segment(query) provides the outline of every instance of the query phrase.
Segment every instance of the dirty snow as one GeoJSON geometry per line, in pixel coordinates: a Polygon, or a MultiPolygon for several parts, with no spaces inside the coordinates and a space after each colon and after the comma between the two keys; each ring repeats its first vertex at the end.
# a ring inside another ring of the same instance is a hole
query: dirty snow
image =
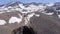
{"type": "Polygon", "coordinates": [[[39,14],[35,14],[36,17],[40,17],[40,15],[39,14]]]}
{"type": "Polygon", "coordinates": [[[49,15],[53,15],[55,13],[51,12],[53,13],[45,13],[43,14],[49,15]]]}
{"type": "Polygon", "coordinates": [[[60,15],[57,16],[60,18],[60,15]]]}
{"type": "Polygon", "coordinates": [[[0,20],[0,25],[5,25],[6,23],[6,21],[4,20],[0,20]]]}
{"type": "Polygon", "coordinates": [[[11,17],[9,20],[9,23],[17,23],[15,22],[19,23],[23,20],[20,18],[15,17],[11,17]]]}

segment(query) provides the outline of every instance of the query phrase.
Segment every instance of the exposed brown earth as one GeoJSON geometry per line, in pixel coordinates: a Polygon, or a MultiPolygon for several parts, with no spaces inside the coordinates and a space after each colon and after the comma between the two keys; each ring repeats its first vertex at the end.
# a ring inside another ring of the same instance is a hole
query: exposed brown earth
{"type": "Polygon", "coordinates": [[[0,19],[5,20],[8,24],[9,19],[14,16],[15,17],[16,17],[20,18],[18,14],[22,14],[18,11],[12,10],[14,11],[8,12],[7,12],[0,14],[0,19]]]}
{"type": "MultiPolygon", "coordinates": [[[[40,17],[35,17],[34,15],[33,17],[31,18],[31,21],[30,21],[31,22],[30,25],[28,27],[32,27],[36,33],[37,32],[37,34],[60,34],[60,19],[55,17],[55,18],[54,17],[51,17],[43,14],[44,14],[40,13],[40,17]]],[[[24,25],[24,21],[19,24],[16,23],[15,24],[8,24],[4,26],[0,26],[0,34],[13,34],[13,30],[18,29],[19,27],[22,27],[24,25]]],[[[7,18],[7,15],[4,17],[3,14],[1,14],[3,19],[4,18],[4,19],[7,18]]],[[[12,16],[14,15],[11,12],[12,16]]],[[[8,13],[8,15],[11,13],[8,13]]],[[[15,13],[15,14],[18,15],[15,13]]],[[[1,18],[1,16],[0,17],[1,18]]],[[[7,14],[7,13],[6,13],[7,14]]],[[[4,14],[5,15],[5,14],[4,14]]],[[[22,32],[23,33],[23,32],[22,32]]]]}
{"type": "Polygon", "coordinates": [[[33,29],[38,33],[36,34],[60,34],[60,20],[59,22],[60,19],[52,17],[47,16],[43,14],[39,14],[42,15],[38,18],[36,17],[34,18],[33,16],[33,19],[31,19],[33,29]]]}

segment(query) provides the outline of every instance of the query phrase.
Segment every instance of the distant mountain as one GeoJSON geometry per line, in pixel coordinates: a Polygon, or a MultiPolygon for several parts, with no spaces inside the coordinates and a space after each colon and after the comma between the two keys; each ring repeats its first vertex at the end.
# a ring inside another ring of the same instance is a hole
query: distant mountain
{"type": "Polygon", "coordinates": [[[57,2],[53,4],[54,3],[45,3],[47,4],[41,3],[34,3],[36,2],[28,3],[24,3],[17,1],[16,2],[12,2],[2,5],[0,5],[0,10],[8,10],[6,11],[11,10],[15,10],[20,11],[18,10],[23,11],[22,13],[35,12],[36,11],[41,12],[48,15],[57,15],[59,17],[58,15],[60,15],[60,10],[59,12],[60,8],[59,5],[60,7],[60,2],[57,2]]]}
{"type": "Polygon", "coordinates": [[[0,34],[11,34],[12,33],[12,34],[20,34],[21,33],[21,34],[24,33],[24,34],[27,33],[30,34],[30,33],[28,33],[28,32],[35,33],[36,34],[37,33],[37,34],[60,34],[60,2],[56,2],[56,3],[35,3],[35,2],[32,2],[32,3],[22,3],[22,2],[16,1],[16,2],[11,2],[3,5],[0,5],[0,34]],[[27,29],[28,29],[27,32],[25,32],[26,31],[26,27],[23,26],[27,26],[27,29]],[[31,32],[32,30],[33,32],[31,32]],[[32,28],[29,27],[32,27],[32,28]],[[32,29],[32,28],[34,28],[32,29]],[[33,30],[34,29],[34,31],[33,30]],[[20,27],[21,27],[21,28],[20,27]],[[25,29],[24,28],[25,28],[25,29]],[[28,30],[29,30],[29,31],[28,30]],[[36,32],[36,33],[35,32],[36,32]]]}
{"type": "MultiPolygon", "coordinates": [[[[57,10],[58,7],[57,5],[59,5],[59,2],[54,4],[53,3],[47,3],[47,4],[44,4],[44,3],[35,3],[35,2],[32,2],[32,3],[23,3],[18,1],[14,2],[6,3],[8,4],[0,5],[1,7],[0,7],[0,13],[1,15],[6,15],[7,16],[8,15],[9,16],[8,19],[13,16],[18,16],[19,13],[21,16],[23,16],[23,17],[29,17],[28,21],[30,18],[32,14],[32,16],[35,15],[35,16],[39,16],[38,13],[42,13],[48,16],[51,16],[52,17],[60,18],[60,10],[57,10]],[[11,16],[11,15],[13,15],[11,16]],[[56,6],[55,5],[56,5],[56,6]],[[56,6],[57,6],[57,7],[56,6]],[[37,13],[38,12],[38,13],[37,13]],[[37,14],[36,13],[37,13],[37,14]]],[[[2,16],[3,18],[2,19],[4,18],[5,19],[3,16],[2,16]]]]}

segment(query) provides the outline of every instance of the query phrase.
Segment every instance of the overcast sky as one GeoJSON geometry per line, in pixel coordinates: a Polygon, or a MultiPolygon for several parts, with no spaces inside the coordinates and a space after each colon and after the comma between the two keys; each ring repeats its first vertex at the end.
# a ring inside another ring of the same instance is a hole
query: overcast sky
{"type": "Polygon", "coordinates": [[[14,1],[19,1],[25,3],[36,2],[40,3],[38,2],[42,3],[40,2],[45,3],[51,3],[60,2],[60,0],[0,0],[0,5],[3,4],[5,4],[13,1],[16,2],[14,1]]]}

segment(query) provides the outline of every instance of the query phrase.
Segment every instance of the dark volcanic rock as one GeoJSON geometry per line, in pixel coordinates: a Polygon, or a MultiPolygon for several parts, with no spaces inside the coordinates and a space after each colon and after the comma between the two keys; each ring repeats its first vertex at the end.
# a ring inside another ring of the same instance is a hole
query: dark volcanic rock
{"type": "Polygon", "coordinates": [[[30,26],[30,28],[26,26],[21,26],[23,27],[20,27],[16,29],[14,29],[13,32],[12,30],[13,34],[36,34],[34,31],[30,26]]]}

